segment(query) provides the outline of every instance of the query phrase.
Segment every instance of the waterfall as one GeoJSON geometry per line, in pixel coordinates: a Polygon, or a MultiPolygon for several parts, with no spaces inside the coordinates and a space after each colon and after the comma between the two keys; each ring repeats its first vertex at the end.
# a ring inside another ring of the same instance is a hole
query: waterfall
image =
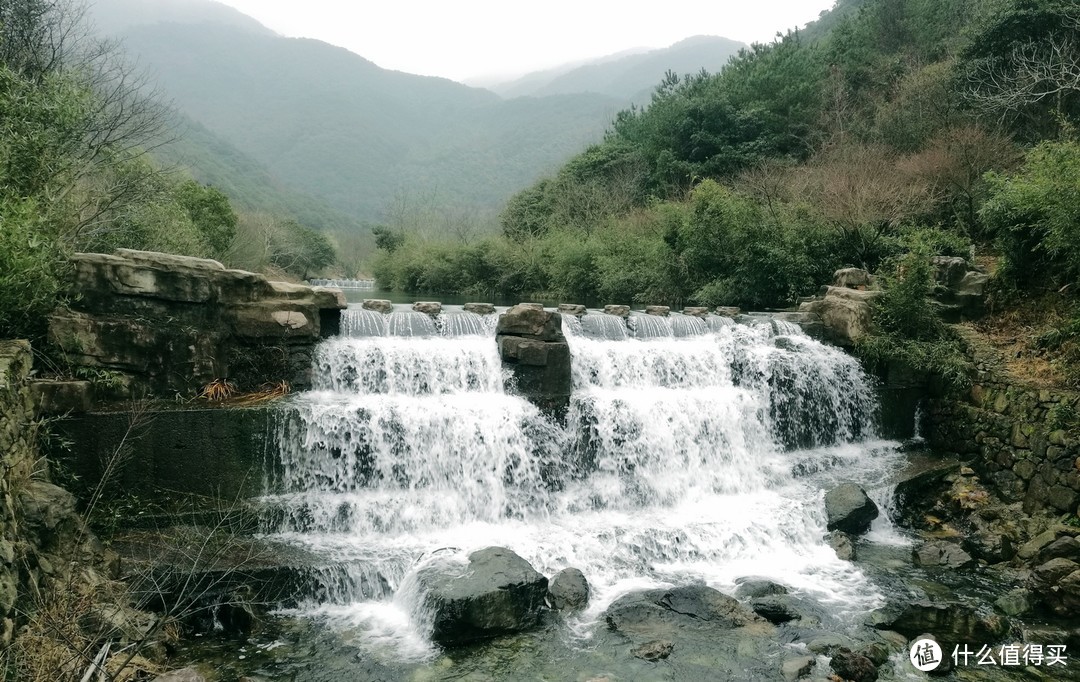
{"type": "Polygon", "coordinates": [[[854,565],[838,560],[825,542],[824,489],[850,477],[879,488],[898,457],[896,445],[876,439],[874,390],[854,359],[805,336],[788,323],[735,324],[727,318],[631,315],[629,319],[596,313],[563,319],[571,350],[574,391],[565,423],[554,420],[509,390],[493,334],[494,315],[348,312],[341,337],[322,342],[314,358],[315,390],[294,397],[278,420],[279,453],[269,475],[270,536],[306,548],[336,566],[323,588],[292,612],[369,633],[364,643],[392,648],[397,656],[424,655],[426,645],[410,616],[409,579],[419,558],[447,547],[465,551],[495,544],[510,547],[548,576],[569,565],[582,569],[594,588],[594,599],[582,622],[594,621],[613,598],[633,587],[701,581],[728,591],[741,576],[768,576],[835,606],[839,628],[848,616],[880,605],[879,592],[854,565]]]}

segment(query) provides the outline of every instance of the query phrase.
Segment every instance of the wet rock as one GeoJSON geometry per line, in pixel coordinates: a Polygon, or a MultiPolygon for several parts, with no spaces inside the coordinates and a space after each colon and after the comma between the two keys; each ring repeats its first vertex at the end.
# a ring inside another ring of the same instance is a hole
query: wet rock
{"type": "Polygon", "coordinates": [[[1074,616],[1080,609],[1080,567],[1077,563],[1065,558],[1054,558],[1035,569],[1029,581],[1032,591],[1047,609],[1056,615],[1064,617],[1074,616]]]}
{"type": "Polygon", "coordinates": [[[672,652],[674,647],[674,643],[668,640],[654,640],[645,643],[634,648],[631,652],[634,657],[653,662],[667,658],[672,652]]]}
{"type": "Polygon", "coordinates": [[[854,561],[857,557],[857,550],[853,537],[847,533],[840,531],[833,531],[828,534],[824,538],[827,543],[834,551],[839,559],[846,561],[854,561]]]}
{"type": "Polygon", "coordinates": [[[734,596],[745,599],[754,599],[774,595],[786,595],[789,591],[785,586],[765,579],[741,578],[736,580],[737,585],[734,596]]]}
{"type": "Polygon", "coordinates": [[[816,665],[816,658],[812,656],[803,656],[797,658],[786,660],[781,667],[781,673],[786,681],[793,682],[803,677],[808,676],[816,665]]]}
{"type": "Polygon", "coordinates": [[[476,302],[464,303],[463,310],[467,312],[471,312],[480,315],[495,314],[495,306],[490,303],[476,302]]]}
{"type": "Polygon", "coordinates": [[[751,607],[756,614],[775,624],[780,624],[798,619],[802,616],[793,606],[786,595],[773,595],[756,598],[751,603],[751,607]]]}
{"type": "Polygon", "coordinates": [[[1032,595],[1029,590],[1021,588],[1017,588],[999,597],[994,603],[1002,612],[1011,617],[1020,617],[1030,612],[1031,608],[1032,595]]]}
{"type": "Polygon", "coordinates": [[[952,644],[962,643],[979,644],[994,642],[1008,631],[1008,620],[989,611],[978,609],[963,602],[939,602],[917,601],[890,607],[876,613],[874,627],[883,630],[893,630],[910,638],[926,632],[934,633],[940,642],[952,644]]]}
{"type": "Polygon", "coordinates": [[[363,309],[388,314],[393,312],[393,305],[391,301],[383,299],[364,299],[361,305],[363,309]]]}
{"type": "Polygon", "coordinates": [[[585,315],[587,311],[586,306],[578,304],[559,304],[558,309],[558,313],[579,317],[585,315]]]}
{"type": "Polygon", "coordinates": [[[845,483],[825,494],[825,505],[827,516],[827,529],[831,531],[838,530],[856,535],[861,534],[869,530],[871,523],[879,514],[876,504],[868,497],[863,489],[854,483],[845,483]]]}
{"type": "Polygon", "coordinates": [[[581,571],[575,568],[566,568],[557,573],[551,580],[549,586],[549,594],[553,608],[560,610],[575,610],[583,608],[588,604],[590,592],[589,584],[581,571]]]}
{"type": "Polygon", "coordinates": [[[656,589],[630,593],[615,600],[605,612],[605,619],[610,629],[629,634],[652,634],[682,627],[699,627],[704,626],[725,629],[741,627],[753,622],[760,622],[759,618],[733,598],[702,584],[668,589],[656,589]]]}
{"type": "Polygon", "coordinates": [[[856,653],[869,659],[875,666],[879,667],[885,664],[889,659],[889,649],[887,645],[881,642],[870,642],[858,648],[856,653]]]}
{"type": "Polygon", "coordinates": [[[626,305],[604,305],[604,313],[625,318],[629,317],[630,313],[630,307],[626,305]]]}
{"type": "Polygon", "coordinates": [[[1049,543],[1038,552],[1037,563],[1041,564],[1057,558],[1064,558],[1076,562],[1080,561],[1080,543],[1074,537],[1068,536],[1062,536],[1049,543]]]}
{"type": "Polygon", "coordinates": [[[500,335],[518,336],[540,341],[562,341],[561,319],[558,313],[546,311],[541,307],[535,307],[529,304],[518,304],[502,314],[499,318],[496,333],[500,335]]]}
{"type": "Polygon", "coordinates": [[[417,577],[418,591],[433,619],[432,639],[441,645],[456,645],[508,633],[530,629],[538,624],[547,593],[548,581],[526,561],[507,548],[490,547],[470,553],[465,564],[435,563],[421,570],[417,577]]]}
{"type": "Polygon", "coordinates": [[[645,308],[646,314],[651,315],[667,317],[670,313],[670,306],[650,305],[645,308]]]}
{"type": "Polygon", "coordinates": [[[922,459],[915,462],[903,472],[895,488],[896,509],[900,519],[908,525],[916,525],[921,522],[923,515],[929,512],[937,503],[940,496],[948,487],[947,479],[959,472],[962,466],[960,462],[955,460],[922,459]]]}
{"type": "Polygon", "coordinates": [[[815,637],[808,642],[807,649],[816,654],[827,655],[842,648],[851,646],[850,640],[842,636],[830,633],[826,633],[815,637]]]}
{"type": "Polygon", "coordinates": [[[710,310],[706,307],[695,307],[689,306],[683,308],[683,314],[689,316],[700,317],[705,318],[708,314],[710,310]]]}
{"type": "Polygon", "coordinates": [[[435,316],[442,312],[442,304],[439,302],[414,302],[412,309],[413,311],[435,316]]]}
{"type": "Polygon", "coordinates": [[[1030,560],[1037,556],[1040,551],[1057,539],[1058,533],[1056,529],[1052,528],[1038,535],[1022,545],[1017,552],[1017,556],[1023,560],[1030,560]]]}
{"type": "Polygon", "coordinates": [[[1016,551],[1011,538],[1003,533],[990,530],[973,533],[969,539],[970,549],[975,558],[986,561],[989,565],[1011,560],[1015,556],[1016,551]]]}
{"type": "Polygon", "coordinates": [[[188,667],[166,673],[155,678],[153,682],[206,682],[206,678],[193,667],[188,667]]]}
{"type": "Polygon", "coordinates": [[[956,543],[944,541],[933,541],[924,544],[913,550],[913,560],[915,565],[925,567],[941,567],[955,569],[970,568],[976,564],[975,560],[956,543]]]}
{"type": "Polygon", "coordinates": [[[845,648],[843,648],[832,655],[830,665],[835,673],[843,679],[852,682],[875,682],[878,678],[877,666],[867,657],[845,648]]]}
{"type": "Polygon", "coordinates": [[[719,316],[733,318],[737,317],[741,313],[741,309],[739,307],[722,306],[715,308],[714,313],[719,316]]]}

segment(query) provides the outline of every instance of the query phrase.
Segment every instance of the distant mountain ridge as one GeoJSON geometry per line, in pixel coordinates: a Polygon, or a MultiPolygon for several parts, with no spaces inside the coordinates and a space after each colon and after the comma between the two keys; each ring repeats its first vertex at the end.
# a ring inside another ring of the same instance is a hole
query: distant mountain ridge
{"type": "Polygon", "coordinates": [[[569,69],[562,67],[528,74],[509,82],[492,85],[488,88],[505,97],[530,96],[590,92],[640,102],[643,96],[647,97],[670,69],[678,74],[695,73],[703,69],[713,73],[717,72],[747,44],[716,36],[695,36],[678,42],[667,48],[618,54],[600,58],[569,69]]]}
{"type": "MultiPolygon", "coordinates": [[[[651,92],[665,70],[696,71],[703,67],[675,61],[645,81],[631,65],[656,64],[658,51],[620,57],[579,68],[601,69],[608,86],[581,93],[555,84],[581,70],[576,68],[544,84],[542,95],[511,99],[446,79],[389,71],[350,51],[318,40],[282,37],[243,14],[211,0],[96,0],[92,15],[103,31],[111,26],[130,54],[155,77],[159,86],[175,103],[190,135],[163,156],[189,167],[197,179],[222,187],[239,205],[256,208],[267,202],[317,226],[336,227],[385,221],[387,207],[412,197],[438,196],[442,203],[488,211],[498,210],[507,198],[601,138],[617,112],[630,103],[629,90],[640,86],[651,92]]],[[[709,38],[707,52],[722,41],[734,50],[738,43],[709,38]]]]}

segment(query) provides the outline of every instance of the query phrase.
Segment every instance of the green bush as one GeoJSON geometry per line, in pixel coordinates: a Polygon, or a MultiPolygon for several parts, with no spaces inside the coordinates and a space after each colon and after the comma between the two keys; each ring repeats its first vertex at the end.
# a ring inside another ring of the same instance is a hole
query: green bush
{"type": "Polygon", "coordinates": [[[890,272],[883,277],[883,294],[873,301],[873,334],[861,340],[856,347],[860,355],[868,363],[881,365],[898,362],[917,372],[924,372],[941,378],[949,387],[960,388],[969,385],[971,367],[959,342],[940,319],[930,298],[934,287],[934,280],[930,262],[930,252],[924,248],[916,249],[891,262],[890,272]]]}
{"type": "Polygon", "coordinates": [[[65,254],[56,241],[47,236],[50,231],[44,223],[44,219],[34,200],[0,199],[0,275],[0,338],[25,338],[36,340],[44,338],[46,330],[46,317],[57,305],[61,296],[66,268],[65,254]]]}
{"type": "Polygon", "coordinates": [[[1032,284],[1063,284],[1075,281],[1080,272],[1080,142],[1044,142],[1030,151],[1021,170],[1013,176],[988,175],[992,195],[979,212],[988,229],[996,237],[1004,258],[1001,276],[1019,285],[1032,284]]]}

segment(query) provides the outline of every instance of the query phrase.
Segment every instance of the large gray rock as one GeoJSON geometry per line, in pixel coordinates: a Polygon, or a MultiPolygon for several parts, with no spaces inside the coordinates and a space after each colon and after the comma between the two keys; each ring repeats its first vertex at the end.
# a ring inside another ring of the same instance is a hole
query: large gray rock
{"type": "Polygon", "coordinates": [[[81,521],[75,510],[76,505],[74,496],[66,490],[50,483],[36,480],[29,480],[20,488],[17,498],[22,515],[22,525],[21,530],[24,538],[29,540],[44,552],[56,549],[69,549],[81,528],[81,521]]]}
{"type": "Polygon", "coordinates": [[[562,341],[561,318],[559,314],[526,304],[518,304],[508,310],[499,317],[496,331],[497,335],[518,336],[540,341],[562,341]]]}
{"type": "Polygon", "coordinates": [[[906,604],[893,606],[877,613],[874,625],[877,629],[895,631],[911,638],[926,632],[934,633],[939,642],[950,644],[991,644],[1006,633],[1009,627],[1008,620],[990,611],[979,609],[963,602],[941,602],[915,601],[906,604]]]}
{"type": "Polygon", "coordinates": [[[873,284],[873,277],[869,272],[864,269],[856,268],[845,268],[835,271],[833,286],[844,288],[858,289],[863,290],[870,288],[873,284]]]}
{"type": "Polygon", "coordinates": [[[736,580],[737,585],[734,596],[745,599],[753,599],[775,595],[786,595],[789,591],[787,587],[769,580],[752,578],[741,578],[736,580]]]}
{"type": "Polygon", "coordinates": [[[549,586],[549,594],[553,608],[560,611],[581,609],[588,605],[590,590],[589,584],[581,571],[575,568],[565,568],[552,577],[549,586]]]}
{"type": "Polygon", "coordinates": [[[845,483],[830,491],[825,495],[825,505],[827,516],[827,529],[831,531],[837,530],[856,535],[861,534],[869,530],[872,521],[879,516],[879,511],[875,503],[868,497],[863,489],[857,485],[849,482],[845,483]]]}
{"type": "Polygon", "coordinates": [[[881,291],[867,291],[838,287],[827,287],[823,297],[801,304],[799,310],[803,312],[815,313],[820,317],[826,339],[842,346],[851,346],[863,338],[870,332],[872,323],[872,311],[870,303],[881,291]]]}
{"type": "Polygon", "coordinates": [[[953,569],[969,568],[975,565],[976,561],[956,543],[944,541],[932,541],[924,544],[913,550],[913,560],[915,565],[925,567],[941,567],[953,569]]]}
{"type": "Polygon", "coordinates": [[[363,309],[388,314],[393,312],[393,305],[391,301],[383,299],[364,299],[361,305],[363,309]]]}
{"type": "Polygon", "coordinates": [[[696,585],[665,589],[656,589],[629,593],[615,600],[604,614],[609,628],[626,634],[652,636],[671,632],[684,627],[710,627],[724,629],[741,627],[762,620],[734,599],[704,585],[696,585]]]}
{"type": "Polygon", "coordinates": [[[418,576],[418,591],[432,618],[432,640],[443,645],[456,645],[532,628],[538,624],[549,582],[526,561],[508,548],[490,547],[469,553],[467,563],[460,565],[434,564],[422,570],[418,576]]]}
{"type": "Polygon", "coordinates": [[[750,605],[756,614],[775,624],[779,624],[799,619],[803,616],[795,609],[788,595],[769,595],[753,599],[750,605]]]}
{"type": "Polygon", "coordinates": [[[968,271],[968,265],[966,260],[960,257],[938,256],[931,257],[931,264],[933,268],[935,281],[944,286],[950,288],[954,287],[960,283],[968,271]]]}
{"type": "Polygon", "coordinates": [[[854,540],[850,534],[838,530],[831,532],[824,537],[825,541],[834,551],[839,559],[846,561],[854,561],[857,557],[857,549],[854,540]]]}
{"type": "Polygon", "coordinates": [[[476,314],[483,315],[493,314],[496,311],[494,305],[490,303],[474,302],[464,304],[463,310],[467,312],[471,312],[476,314]]]}
{"type": "Polygon", "coordinates": [[[585,315],[587,311],[586,306],[579,304],[559,304],[558,309],[558,313],[579,317],[585,315]]]}
{"type": "Polygon", "coordinates": [[[802,656],[797,658],[786,660],[781,667],[781,673],[787,682],[794,682],[800,678],[808,676],[816,665],[816,658],[812,656],[802,656]]]}
{"type": "Polygon", "coordinates": [[[604,313],[626,318],[630,316],[630,307],[627,305],[619,305],[604,305],[604,313]]]}
{"type": "Polygon", "coordinates": [[[1080,611],[1080,565],[1069,559],[1058,557],[1050,560],[1038,566],[1032,573],[1028,583],[1032,592],[1045,608],[1060,617],[1072,617],[1080,611]]]}
{"type": "Polygon", "coordinates": [[[645,310],[646,314],[650,315],[667,317],[670,313],[670,307],[661,305],[648,305],[645,310]]]}
{"type": "Polygon", "coordinates": [[[424,301],[422,302],[414,302],[412,307],[413,311],[435,316],[441,313],[442,309],[442,304],[439,302],[424,301]]]}
{"type": "Polygon", "coordinates": [[[709,310],[707,307],[693,306],[683,307],[683,314],[689,316],[700,317],[704,318],[709,314],[709,310]]]}

